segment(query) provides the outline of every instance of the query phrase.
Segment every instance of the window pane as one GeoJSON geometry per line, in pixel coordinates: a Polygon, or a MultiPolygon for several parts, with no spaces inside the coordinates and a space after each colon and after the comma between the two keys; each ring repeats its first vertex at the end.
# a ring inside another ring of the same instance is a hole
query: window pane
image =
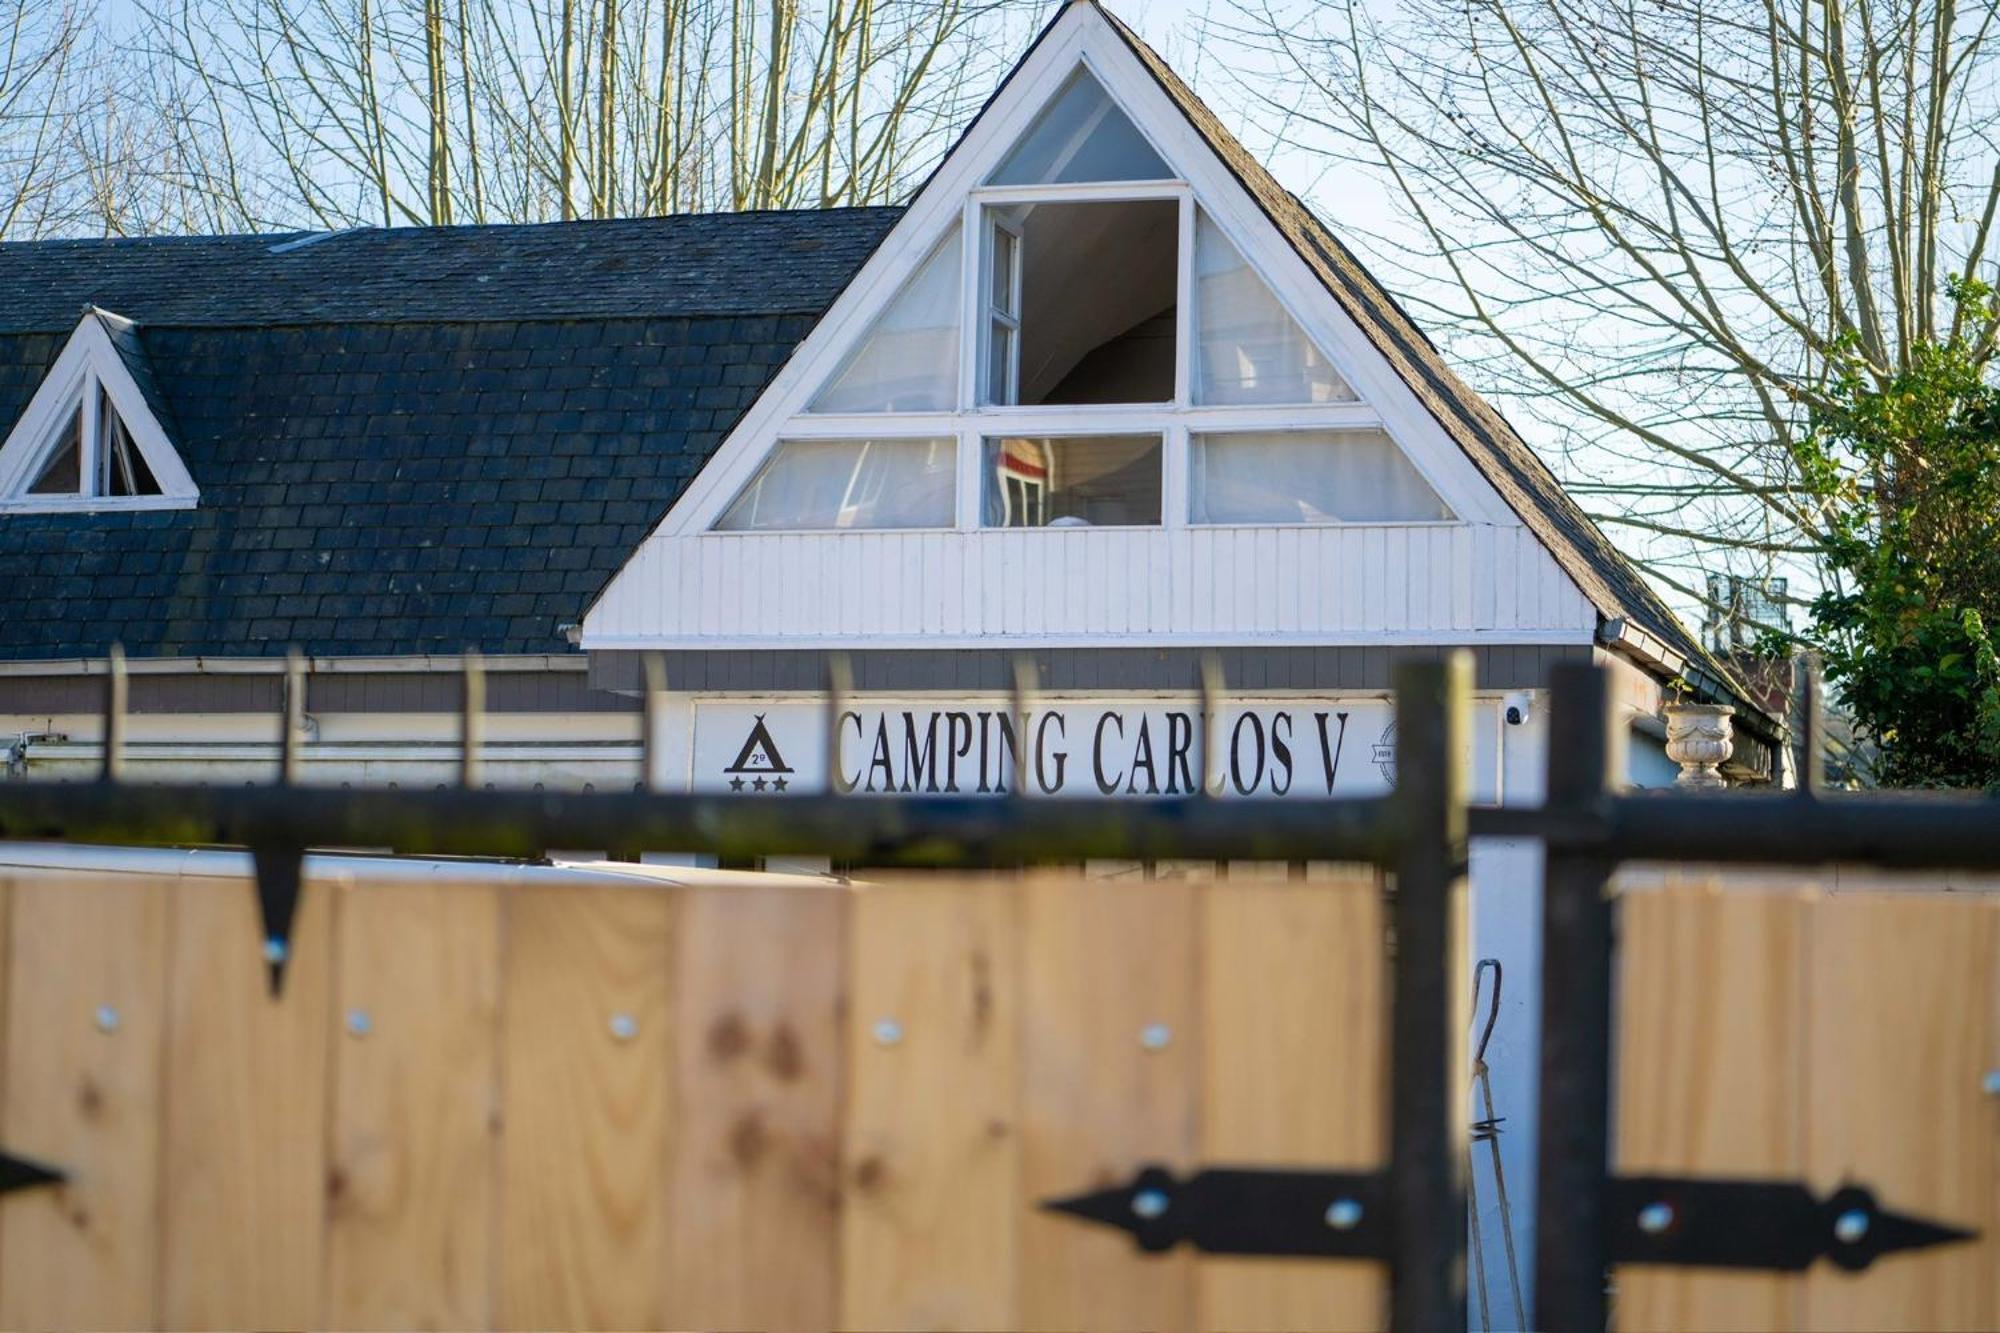
{"type": "Polygon", "coordinates": [[[29,494],[55,494],[74,495],[80,493],[81,471],[81,412],[80,407],[71,416],[49,461],[28,488],[29,494]]]}
{"type": "Polygon", "coordinates": [[[998,404],[1012,404],[1016,399],[1009,366],[1014,329],[995,320],[990,326],[988,346],[987,384],[988,388],[987,401],[998,404]]]}
{"type": "Polygon", "coordinates": [[[809,410],[820,412],[942,411],[957,406],[960,249],[956,230],[923,265],[873,325],[842,371],[813,401],[809,410]]]}
{"type": "Polygon", "coordinates": [[[1191,443],[1191,493],[1193,522],[1215,524],[1307,524],[1341,522],[1447,521],[1454,516],[1393,441],[1380,431],[1323,431],[1319,432],[1268,432],[1195,436],[1191,443]]]}
{"type": "Polygon", "coordinates": [[[99,420],[104,439],[100,453],[105,471],[104,494],[117,496],[159,495],[160,488],[142,454],[135,445],[107,395],[102,395],[99,404],[99,420]]]}
{"type": "Polygon", "coordinates": [[[1179,203],[1171,200],[1016,205],[1006,213],[1020,224],[1021,299],[1018,366],[1012,399],[988,373],[986,400],[1027,405],[1171,402],[1175,391],[1175,337],[1179,271],[1179,203]]]}
{"type": "Polygon", "coordinates": [[[1113,104],[1104,90],[1086,70],[1078,69],[1018,142],[987,183],[1005,185],[1173,179],[1173,173],[1128,118],[1113,104]]]}
{"type": "Polygon", "coordinates": [[[993,252],[990,265],[990,303],[995,310],[1010,315],[1015,314],[1014,305],[1013,272],[1017,257],[1018,243],[1012,232],[996,227],[993,231],[993,252]]]}
{"type": "Polygon", "coordinates": [[[1157,525],[1161,520],[1162,442],[1157,435],[1063,437],[1007,437],[985,441],[984,522],[990,527],[1157,525]]]}
{"type": "Polygon", "coordinates": [[[1357,396],[1205,213],[1197,218],[1196,251],[1196,398],[1203,404],[1296,404],[1354,400],[1357,396]]]}
{"type": "Polygon", "coordinates": [[[781,443],[756,477],[714,526],[719,531],[882,529],[953,526],[955,515],[955,442],[948,438],[933,439],[794,441],[781,443]]]}

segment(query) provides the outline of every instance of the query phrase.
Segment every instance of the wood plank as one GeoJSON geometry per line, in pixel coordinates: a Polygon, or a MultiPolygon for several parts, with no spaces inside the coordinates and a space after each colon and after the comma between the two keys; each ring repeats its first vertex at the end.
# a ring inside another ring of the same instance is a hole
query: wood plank
{"type": "Polygon", "coordinates": [[[501,1130],[497,1060],[501,916],[494,888],[446,883],[342,889],[336,904],[336,1022],[329,1184],[328,1262],[324,1324],[346,1327],[472,1327],[491,1325],[498,1143],[501,1130]],[[365,1014],[365,1034],[349,1031],[349,1019],[365,1014]]]}
{"type": "Polygon", "coordinates": [[[672,973],[676,893],[666,889],[564,886],[519,887],[508,892],[500,1055],[504,1135],[501,1146],[499,1325],[511,1328],[668,1326],[667,1287],[658,1260],[674,1203],[659,1187],[671,1129],[672,973]]]}
{"type": "Polygon", "coordinates": [[[1165,1257],[1141,1255],[1126,1237],[1033,1209],[1037,1201],[1125,1182],[1138,1167],[1158,1162],[1180,1170],[1194,1162],[1200,1049],[1195,884],[1134,881],[1080,882],[1069,876],[1045,876],[1024,885],[1022,895],[1022,1202],[1020,1323],[1026,1328],[1187,1328],[1192,1312],[1192,1258],[1184,1250],[1165,1257]]]}
{"type": "Polygon", "coordinates": [[[2000,1325],[2000,1111],[1981,1085],[1986,1071],[2000,1067],[2000,905],[1989,899],[1951,896],[1834,895],[1816,907],[1812,948],[1810,1066],[1806,1143],[1810,1180],[1822,1192],[1853,1180],[1869,1185],[1885,1208],[1979,1230],[1978,1242],[1888,1257],[1858,1276],[1822,1264],[1806,1277],[1801,1323],[1819,1329],[1990,1329],[2000,1325]]]}
{"type": "Polygon", "coordinates": [[[812,1329],[832,1327],[838,1314],[841,1109],[845,1030],[845,925],[852,894],[838,887],[707,888],[686,891],[675,974],[678,979],[673,1079],[680,1118],[666,1165],[666,1188],[672,1207],[666,1243],[667,1323],[677,1327],[812,1329]]]}
{"type": "Polygon", "coordinates": [[[1020,1193],[1016,1116],[1018,1008],[1015,905],[1011,886],[990,880],[886,883],[860,892],[851,920],[849,972],[855,999],[848,1020],[849,1095],[844,1158],[848,1172],[842,1237],[840,1326],[856,1328],[997,1328],[1017,1325],[1014,1296],[1020,1193]]]}
{"type": "MultiPolygon", "coordinates": [[[[1201,888],[1203,1035],[1201,1161],[1242,1165],[1320,1164],[1332,1168],[1374,1169],[1387,1155],[1386,994],[1379,888],[1372,874],[1343,879],[1288,883],[1230,881],[1201,888]]],[[[1264,1329],[1376,1328],[1385,1323],[1386,1271],[1367,1262],[1308,1264],[1282,1259],[1202,1257],[1197,1263],[1195,1324],[1205,1328],[1264,1329]]]]}
{"type": "Polygon", "coordinates": [[[161,1323],[171,1328],[303,1327],[318,1319],[323,1264],[326,1079],[331,1007],[331,886],[309,885],[300,902],[283,996],[269,995],[254,884],[247,880],[153,881],[156,890],[174,895],[170,936],[163,1178],[158,1234],[162,1252],[161,1323]]]}
{"type": "Polygon", "coordinates": [[[168,896],[159,884],[124,878],[41,875],[32,883],[17,880],[10,893],[11,958],[5,1036],[6,1076],[0,1116],[9,1150],[68,1169],[68,1185],[14,1193],[2,1200],[6,1244],[0,1251],[0,1327],[83,1329],[149,1327],[159,1323],[156,1306],[161,1050],[164,1021],[168,896]]]}
{"type": "MultiPolygon", "coordinates": [[[[1733,883],[1726,892],[1710,887],[1624,894],[1620,902],[1620,966],[1614,1137],[1619,1171],[1630,1174],[1650,1173],[1798,1179],[1803,1171],[1802,1117],[1806,1114],[1807,949],[1812,898],[1796,893],[1759,891],[1733,883]]],[[[1798,1280],[1784,1275],[1626,1266],[1615,1273],[1614,1325],[1621,1330],[1780,1330],[1799,1326],[1798,1280]]]]}

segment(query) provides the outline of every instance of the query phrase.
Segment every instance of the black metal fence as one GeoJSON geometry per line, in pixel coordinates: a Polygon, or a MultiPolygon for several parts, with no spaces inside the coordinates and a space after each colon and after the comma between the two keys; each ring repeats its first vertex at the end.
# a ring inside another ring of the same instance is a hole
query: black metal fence
{"type": "MultiPolygon", "coordinates": [[[[305,848],[384,845],[404,854],[537,856],[554,846],[706,852],[727,860],[804,853],[872,867],[1001,868],[1098,858],[1371,862],[1392,875],[1391,1152],[1386,1169],[1368,1176],[1299,1171],[1208,1171],[1070,1202],[1070,1211],[1125,1227],[1146,1243],[1184,1241],[1229,1252],[1378,1257],[1390,1265],[1392,1326],[1410,1331],[1465,1327],[1467,1069],[1459,1045],[1468,982],[1464,914],[1468,837],[1534,838],[1546,847],[1536,1327],[1604,1328],[1607,1272],[1616,1261],[1795,1268],[1819,1255],[1856,1267],[1889,1250],[1956,1238],[1956,1233],[1879,1210],[1865,1193],[1822,1203],[1799,1188],[1694,1180],[1613,1178],[1608,1159],[1615,913],[1609,878],[1621,862],[1690,860],[1800,865],[1846,862],[1915,869],[2000,869],[2000,804],[1983,798],[1820,794],[1812,781],[1797,793],[1622,792],[1622,746],[1602,669],[1571,663],[1554,674],[1546,804],[1538,808],[1471,808],[1461,756],[1469,750],[1470,656],[1402,667],[1396,686],[1396,787],[1388,796],[1311,801],[1189,798],[1120,802],[1068,798],[796,795],[756,801],[645,790],[617,793],[484,790],[478,784],[481,682],[475,661],[466,672],[461,784],[440,790],[334,790],[296,785],[303,669],[293,663],[279,784],[247,788],[122,783],[125,678],[117,660],[107,674],[104,775],[95,783],[0,782],[0,839],[151,845],[230,844],[254,851],[274,985],[280,983],[305,848]],[[1183,1205],[1161,1221],[1171,1189],[1183,1205]]],[[[647,773],[663,681],[648,673],[647,773]]],[[[1024,724],[1036,702],[1024,679],[1013,704],[1024,724]]],[[[1206,680],[1204,712],[1213,730],[1219,682],[1206,680]]],[[[827,710],[838,717],[843,689],[837,672],[827,710]]]]}

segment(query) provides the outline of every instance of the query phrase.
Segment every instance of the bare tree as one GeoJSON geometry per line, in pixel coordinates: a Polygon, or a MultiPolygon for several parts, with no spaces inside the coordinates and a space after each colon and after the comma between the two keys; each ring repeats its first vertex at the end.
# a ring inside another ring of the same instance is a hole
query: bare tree
{"type": "MultiPolygon", "coordinates": [[[[1996,9],[1941,0],[1403,0],[1392,10],[1380,0],[1235,0],[1234,17],[1216,27],[1249,47],[1260,77],[1239,80],[1273,138],[1350,182],[1360,173],[1392,194],[1399,225],[1375,227],[1362,244],[1451,342],[1452,350],[1661,580],[1690,599],[1705,600],[1701,568],[1764,574],[1781,565],[1817,576],[1823,517],[1799,475],[1797,446],[1812,409],[1825,405],[1838,359],[1855,355],[1878,383],[1908,367],[1913,349],[1962,318],[1944,292],[1949,278],[1995,280],[1994,213],[2000,198],[2000,68],[1989,46],[1996,9]]],[[[1982,359],[1994,353],[1995,327],[1973,329],[1982,359]]]]}
{"type": "Polygon", "coordinates": [[[518,0],[153,0],[132,56],[156,105],[176,120],[150,161],[151,215],[227,216],[239,227],[522,221],[728,208],[824,206],[891,199],[940,153],[992,81],[1014,30],[1033,17],[1033,0],[518,0]]]}
{"type": "Polygon", "coordinates": [[[85,19],[75,4],[12,0],[0,5],[0,239],[22,239],[72,230],[93,213],[93,194],[106,184],[89,160],[78,157],[79,84],[85,19]]]}

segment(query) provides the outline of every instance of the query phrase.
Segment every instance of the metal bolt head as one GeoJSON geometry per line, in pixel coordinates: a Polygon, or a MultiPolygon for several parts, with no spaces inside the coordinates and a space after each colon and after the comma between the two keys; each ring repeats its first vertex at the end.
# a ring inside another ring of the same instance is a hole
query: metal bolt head
{"type": "Polygon", "coordinates": [[[1154,1022],[1143,1027],[1139,1035],[1139,1042],[1143,1049],[1150,1052],[1156,1052],[1166,1049],[1172,1040],[1172,1028],[1164,1023],[1154,1022]]]}
{"type": "Polygon", "coordinates": [[[1987,1095],[2000,1096],[2000,1068],[1985,1073],[1982,1080],[1982,1089],[1987,1095]]]}
{"type": "Polygon", "coordinates": [[[628,1013],[619,1012],[612,1015],[609,1021],[609,1029],[613,1037],[620,1042],[628,1042],[637,1035],[638,1025],[635,1017],[628,1013]]]}
{"type": "Polygon", "coordinates": [[[1661,1235],[1672,1226],[1675,1219],[1675,1212],[1670,1204],[1663,1202],[1653,1202],[1642,1207],[1637,1216],[1637,1225],[1641,1232],[1650,1235],[1661,1235]]]}
{"type": "Polygon", "coordinates": [[[96,1029],[100,1032],[107,1034],[115,1033],[120,1026],[121,1018],[119,1011],[112,1005],[100,1005],[94,1011],[93,1022],[96,1029]]]}
{"type": "Polygon", "coordinates": [[[264,961],[269,964],[278,964],[286,961],[289,953],[287,942],[283,939],[275,936],[266,939],[262,950],[264,961]]]}
{"type": "Polygon", "coordinates": [[[1344,1197],[1335,1200],[1327,1206],[1324,1216],[1325,1224],[1336,1231],[1350,1231],[1359,1225],[1364,1215],[1364,1209],[1360,1202],[1354,1199],[1344,1197]]]}
{"type": "Polygon", "coordinates": [[[1141,1190],[1134,1194],[1131,1203],[1132,1212],[1141,1219],[1150,1221],[1159,1218],[1167,1211],[1170,1201],[1168,1195],[1161,1190],[1148,1188],[1141,1190]]]}
{"type": "Polygon", "coordinates": [[[904,1031],[900,1023],[894,1019],[885,1017],[877,1020],[871,1030],[872,1039],[878,1046],[891,1047],[900,1044],[904,1036],[904,1031]]]}
{"type": "Polygon", "coordinates": [[[350,1035],[358,1038],[368,1035],[372,1030],[372,1019],[366,1010],[355,1009],[348,1011],[345,1017],[345,1028],[350,1035]]]}
{"type": "Polygon", "coordinates": [[[1835,1238],[1843,1245],[1854,1245],[1860,1243],[1870,1231],[1871,1218],[1865,1210],[1855,1208],[1844,1210],[1835,1218],[1833,1229],[1835,1238]]]}

